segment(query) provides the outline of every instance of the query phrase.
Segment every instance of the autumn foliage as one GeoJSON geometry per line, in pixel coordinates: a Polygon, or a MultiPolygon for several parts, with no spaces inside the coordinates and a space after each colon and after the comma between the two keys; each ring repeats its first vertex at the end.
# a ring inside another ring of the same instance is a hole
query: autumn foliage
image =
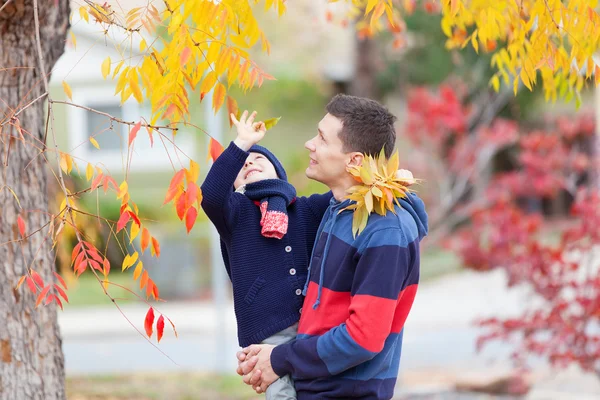
{"type": "Polygon", "coordinates": [[[600,193],[593,183],[598,166],[594,159],[595,124],[593,115],[581,113],[575,117],[547,116],[538,121],[538,127],[523,128],[517,121],[495,118],[490,125],[470,127],[469,120],[475,107],[465,100],[463,86],[444,85],[435,91],[421,88],[414,90],[410,96],[407,132],[415,151],[429,154],[433,163],[438,161],[448,173],[445,178],[452,181],[447,192],[442,192],[440,197],[451,196],[456,187],[464,183],[466,190],[461,193],[460,199],[441,219],[463,216],[461,222],[454,226],[447,245],[459,255],[467,268],[484,271],[500,268],[506,272],[509,284],[526,286],[532,294],[532,302],[524,306],[524,312],[511,318],[492,318],[480,322],[485,330],[478,343],[482,345],[494,339],[516,339],[515,358],[523,363],[529,353],[544,356],[560,367],[574,362],[587,370],[599,372],[600,350],[600,336],[595,328],[600,322],[600,284],[597,254],[600,243],[600,193]],[[566,199],[565,219],[548,213],[542,206],[560,198],[566,199]],[[502,159],[510,161],[508,168],[494,168],[502,159]]]}

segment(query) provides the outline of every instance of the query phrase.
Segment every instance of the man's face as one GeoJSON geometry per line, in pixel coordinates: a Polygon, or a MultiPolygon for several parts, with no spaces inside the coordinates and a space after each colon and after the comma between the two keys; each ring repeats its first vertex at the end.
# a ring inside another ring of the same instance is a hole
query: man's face
{"type": "Polygon", "coordinates": [[[318,128],[317,135],[313,138],[306,142],[305,146],[310,152],[310,162],[306,172],[307,177],[322,183],[330,187],[334,187],[347,178],[348,174],[346,167],[352,154],[343,152],[343,144],[339,136],[343,125],[341,120],[328,113],[318,124],[318,128]]]}
{"type": "Polygon", "coordinates": [[[234,183],[234,188],[237,189],[243,185],[260,181],[266,179],[278,179],[277,173],[272,163],[263,155],[259,153],[251,152],[246,161],[244,166],[239,173],[234,183]]]}

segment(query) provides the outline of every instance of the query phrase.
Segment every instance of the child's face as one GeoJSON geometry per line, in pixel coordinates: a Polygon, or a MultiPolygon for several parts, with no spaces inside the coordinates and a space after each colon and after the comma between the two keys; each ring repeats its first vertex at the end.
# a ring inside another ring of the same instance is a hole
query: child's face
{"type": "Polygon", "coordinates": [[[272,163],[263,155],[259,153],[251,152],[246,161],[244,166],[239,173],[234,183],[234,188],[237,189],[243,185],[260,181],[266,179],[278,179],[276,171],[272,163]]]}

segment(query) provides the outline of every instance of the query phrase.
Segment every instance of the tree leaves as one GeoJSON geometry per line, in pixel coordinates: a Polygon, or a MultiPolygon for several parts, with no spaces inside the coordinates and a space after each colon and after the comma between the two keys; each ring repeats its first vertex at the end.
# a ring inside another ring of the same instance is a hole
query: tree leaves
{"type": "Polygon", "coordinates": [[[149,338],[151,337],[153,333],[154,313],[153,309],[151,306],[147,312],[144,322],[144,326],[145,330],[146,333],[149,338]]]}
{"type": "Polygon", "coordinates": [[[17,220],[18,229],[20,234],[22,238],[25,238],[25,223],[21,215],[18,215],[17,220]]]}
{"type": "Polygon", "coordinates": [[[63,88],[63,89],[65,93],[70,100],[72,100],[72,90],[69,84],[65,81],[62,82],[63,88]]]}
{"type": "Polygon", "coordinates": [[[101,71],[104,79],[106,79],[110,73],[111,65],[111,61],[110,57],[107,57],[103,62],[101,67],[101,71]]]}
{"type": "Polygon", "coordinates": [[[385,155],[383,149],[377,159],[366,155],[363,159],[362,165],[349,168],[348,172],[361,184],[352,187],[348,190],[346,197],[354,202],[343,210],[354,210],[352,230],[354,236],[358,235],[366,227],[369,215],[374,211],[381,215],[385,215],[387,211],[395,212],[395,204],[399,204],[396,198],[404,198],[410,190],[408,186],[418,182],[408,170],[402,170],[398,171],[399,157],[396,151],[389,160],[385,160],[385,155]]]}

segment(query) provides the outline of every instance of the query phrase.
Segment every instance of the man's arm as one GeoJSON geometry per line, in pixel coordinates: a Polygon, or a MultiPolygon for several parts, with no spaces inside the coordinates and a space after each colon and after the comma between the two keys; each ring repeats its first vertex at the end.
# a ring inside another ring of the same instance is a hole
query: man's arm
{"type": "Polygon", "coordinates": [[[314,194],[305,198],[318,224],[322,219],[325,212],[330,205],[330,201],[333,196],[332,191],[327,192],[322,194],[314,194]]]}
{"type": "Polygon", "coordinates": [[[294,378],[311,379],[336,375],[373,358],[383,349],[385,341],[391,332],[400,332],[414,299],[418,282],[418,268],[414,264],[415,243],[401,246],[397,243],[408,243],[401,230],[396,228],[391,228],[376,232],[370,237],[357,265],[352,288],[353,295],[349,310],[349,316],[345,322],[331,329],[323,335],[298,340],[275,347],[270,356],[273,371],[280,376],[291,374],[294,378]]]}

